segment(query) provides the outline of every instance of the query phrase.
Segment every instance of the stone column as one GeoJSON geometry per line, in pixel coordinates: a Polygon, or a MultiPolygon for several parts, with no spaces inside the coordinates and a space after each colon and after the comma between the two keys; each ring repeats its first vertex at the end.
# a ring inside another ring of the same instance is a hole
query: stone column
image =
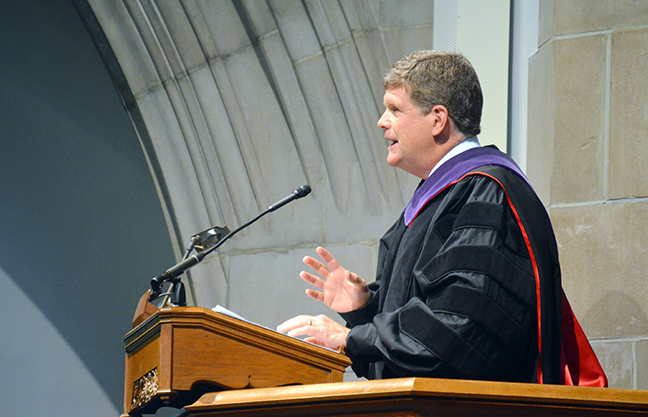
{"type": "Polygon", "coordinates": [[[563,286],[608,375],[612,387],[648,389],[648,195],[648,2],[612,0],[555,0],[540,2],[540,26],[539,51],[530,61],[528,172],[529,177],[549,209],[559,245],[563,276],[563,286]]]}

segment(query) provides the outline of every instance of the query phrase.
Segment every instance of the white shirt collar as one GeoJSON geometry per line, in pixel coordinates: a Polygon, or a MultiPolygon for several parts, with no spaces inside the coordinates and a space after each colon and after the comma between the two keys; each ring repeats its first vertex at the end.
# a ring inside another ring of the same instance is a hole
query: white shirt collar
{"type": "Polygon", "coordinates": [[[461,153],[473,148],[481,146],[476,135],[463,140],[453,148],[439,161],[431,171],[428,177],[435,171],[444,163],[451,158],[461,153]]]}

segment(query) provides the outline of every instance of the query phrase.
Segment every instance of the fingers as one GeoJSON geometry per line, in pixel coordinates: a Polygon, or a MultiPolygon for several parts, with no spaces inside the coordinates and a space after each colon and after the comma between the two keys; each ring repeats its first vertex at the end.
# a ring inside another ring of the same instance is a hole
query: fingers
{"type": "Polygon", "coordinates": [[[317,340],[318,330],[315,323],[314,324],[315,317],[303,315],[301,315],[288,320],[277,327],[277,332],[284,333],[291,337],[310,336],[304,340],[323,346],[325,345],[321,341],[317,340]]]}
{"type": "Polygon", "coordinates": [[[327,276],[330,272],[330,270],[320,262],[312,257],[310,256],[305,256],[303,259],[303,263],[307,265],[317,272],[319,274],[322,276],[327,276]]]}
{"type": "Polygon", "coordinates": [[[326,347],[326,345],[321,341],[314,337],[308,337],[303,339],[305,341],[319,346],[326,347]]]}
{"type": "Polygon", "coordinates": [[[309,336],[303,340],[322,346],[332,348],[336,348],[340,346],[346,346],[346,337],[350,329],[348,329],[328,317],[323,315],[312,316],[301,315],[288,320],[277,327],[277,331],[281,332],[293,337],[302,336],[309,336]]]}
{"type": "Polygon", "coordinates": [[[319,247],[315,250],[318,254],[325,262],[332,271],[341,267],[337,260],[324,248],[323,247],[319,247]]]}
{"type": "Polygon", "coordinates": [[[332,254],[322,247],[318,247],[316,251],[321,258],[323,259],[327,266],[326,266],[317,260],[312,257],[308,256],[303,258],[303,263],[309,266],[313,269],[320,275],[323,277],[326,277],[333,272],[339,269],[345,270],[344,269],[332,254]]]}
{"type": "MultiPolygon", "coordinates": [[[[305,281],[318,288],[323,290],[325,285],[323,280],[308,273],[309,272],[302,271],[299,276],[305,281]]],[[[306,295],[311,298],[317,301],[324,302],[325,298],[324,293],[311,289],[306,289],[306,295]]]]}
{"type": "MultiPolygon", "coordinates": [[[[292,336],[291,332],[307,327],[313,324],[313,316],[300,315],[290,319],[281,324],[277,327],[277,331],[283,333],[287,333],[292,336]]],[[[304,332],[299,334],[305,334],[304,332]]]]}
{"type": "Polygon", "coordinates": [[[325,299],[325,297],[324,293],[310,289],[307,289],[305,292],[308,297],[317,301],[324,303],[325,299]]]}
{"type": "Polygon", "coordinates": [[[305,281],[318,288],[323,289],[324,287],[324,281],[318,277],[315,276],[305,271],[302,271],[299,275],[301,279],[305,281]]]}

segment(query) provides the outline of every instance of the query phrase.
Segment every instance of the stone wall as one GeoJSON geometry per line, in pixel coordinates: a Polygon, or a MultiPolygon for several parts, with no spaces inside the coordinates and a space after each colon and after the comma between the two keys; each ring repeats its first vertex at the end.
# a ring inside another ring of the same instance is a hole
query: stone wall
{"type": "Polygon", "coordinates": [[[190,304],[206,307],[222,304],[258,323],[273,327],[298,313],[321,313],[326,308],[303,295],[306,284],[298,278],[304,254],[313,254],[317,244],[326,246],[349,268],[371,281],[376,261],[376,241],[398,217],[416,185],[416,179],[386,165],[386,143],[376,123],[382,111],[382,74],[389,64],[415,49],[431,49],[433,8],[428,1],[410,0],[405,3],[381,0],[328,2],[308,1],[186,1],[180,2],[79,0],[96,22],[88,24],[113,73],[139,134],[159,188],[178,258],[192,235],[210,227],[227,225],[232,231],[304,183],[313,188],[312,194],[267,216],[240,233],[194,269],[187,279],[190,304]]]}
{"type": "Polygon", "coordinates": [[[648,2],[611,0],[555,0],[540,2],[539,52],[530,61],[528,171],[529,177],[549,209],[559,245],[563,275],[563,287],[610,380],[610,387],[648,389],[648,244],[648,100],[648,2]]]}

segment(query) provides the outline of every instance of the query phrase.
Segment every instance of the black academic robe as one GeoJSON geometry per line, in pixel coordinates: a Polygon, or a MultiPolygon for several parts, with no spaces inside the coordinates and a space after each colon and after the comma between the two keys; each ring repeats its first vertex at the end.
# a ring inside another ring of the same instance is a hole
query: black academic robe
{"type": "Polygon", "coordinates": [[[347,353],[352,360],[355,374],[372,379],[412,376],[521,382],[533,382],[541,373],[545,383],[558,383],[558,370],[560,363],[560,332],[559,315],[560,277],[555,240],[546,211],[532,189],[520,176],[501,166],[489,165],[472,171],[446,187],[420,209],[408,226],[402,216],[381,239],[376,280],[370,286],[372,297],[367,306],[341,315],[351,328],[347,341],[347,353]],[[538,319],[540,302],[542,306],[542,340],[539,344],[538,319]],[[540,345],[543,359],[539,361],[540,345]]]}

